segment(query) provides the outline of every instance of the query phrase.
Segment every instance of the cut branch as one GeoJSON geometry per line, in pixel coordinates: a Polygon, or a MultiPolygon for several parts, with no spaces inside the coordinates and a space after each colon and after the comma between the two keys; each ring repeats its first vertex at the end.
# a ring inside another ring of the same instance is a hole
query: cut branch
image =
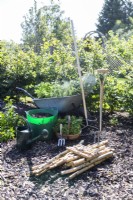
{"type": "Polygon", "coordinates": [[[47,171],[62,165],[64,165],[64,167],[69,167],[69,169],[62,171],[61,172],[62,175],[72,173],[74,174],[70,175],[70,179],[85,171],[86,170],[105,160],[113,155],[113,150],[105,146],[108,144],[108,140],[106,140],[104,141],[96,144],[90,145],[90,144],[86,146],[81,144],[76,145],[72,147],[66,147],[66,150],[60,153],[53,158],[46,162],[47,163],[42,164],[32,167],[32,173],[37,176],[41,175],[43,173],[47,172],[47,171]]]}
{"type": "Polygon", "coordinates": [[[109,155],[104,158],[99,160],[98,158],[98,161],[96,161],[92,163],[87,165],[81,169],[82,170],[77,171],[69,176],[69,179],[73,179],[74,178],[80,174],[86,171],[99,164],[109,158],[113,155],[113,153],[109,155]]]}
{"type": "Polygon", "coordinates": [[[106,159],[107,157],[111,157],[113,154],[112,150],[111,152],[109,152],[98,157],[88,162],[88,161],[80,165],[70,169],[62,171],[61,173],[62,175],[71,173],[76,171],[87,166],[96,162],[102,159],[106,159]]]}

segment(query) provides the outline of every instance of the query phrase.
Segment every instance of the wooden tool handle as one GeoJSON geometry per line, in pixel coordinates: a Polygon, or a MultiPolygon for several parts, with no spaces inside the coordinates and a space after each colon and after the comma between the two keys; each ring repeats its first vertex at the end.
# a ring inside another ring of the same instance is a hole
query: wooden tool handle
{"type": "Polygon", "coordinates": [[[62,138],[62,129],[63,125],[61,123],[60,125],[60,135],[62,138]]]}
{"type": "Polygon", "coordinates": [[[104,85],[103,81],[100,81],[100,133],[102,130],[102,113],[103,99],[103,95],[104,85]]]}
{"type": "Polygon", "coordinates": [[[68,115],[68,129],[70,129],[71,119],[70,115],[68,115]]]}

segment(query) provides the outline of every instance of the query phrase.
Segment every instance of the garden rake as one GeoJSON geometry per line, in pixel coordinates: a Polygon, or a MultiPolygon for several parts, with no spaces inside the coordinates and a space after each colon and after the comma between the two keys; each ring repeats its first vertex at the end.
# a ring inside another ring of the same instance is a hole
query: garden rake
{"type": "Polygon", "coordinates": [[[61,123],[60,125],[60,138],[58,140],[58,146],[65,146],[65,140],[62,136],[62,129],[63,127],[61,123]]]}

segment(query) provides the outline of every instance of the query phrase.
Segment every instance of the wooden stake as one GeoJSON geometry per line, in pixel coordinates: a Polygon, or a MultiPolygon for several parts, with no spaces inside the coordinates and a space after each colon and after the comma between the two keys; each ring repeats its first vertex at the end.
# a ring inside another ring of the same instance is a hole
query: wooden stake
{"type": "Polygon", "coordinates": [[[74,178],[80,174],[86,171],[99,164],[107,159],[111,157],[112,156],[108,156],[108,157],[102,159],[97,161],[98,162],[93,163],[89,165],[74,173],[69,176],[69,179],[73,179],[74,178]]]}
{"type": "Polygon", "coordinates": [[[81,152],[76,149],[75,149],[72,147],[66,147],[67,149],[68,150],[76,154],[77,155],[85,158],[89,158],[89,155],[85,153],[81,152]]]}
{"type": "Polygon", "coordinates": [[[73,171],[84,167],[89,164],[93,162],[97,159],[102,158],[101,156],[106,156],[106,153],[110,153],[111,151],[111,149],[105,146],[108,142],[108,140],[106,140],[104,141],[96,144],[90,145],[85,146],[81,144],[76,145],[72,147],[67,147],[67,149],[54,157],[47,162],[43,164],[32,167],[32,173],[38,176],[47,171],[54,168],[59,166],[62,165],[69,167],[73,167],[69,173],[75,172],[73,171]]]}
{"type": "Polygon", "coordinates": [[[85,162],[85,163],[71,169],[66,170],[62,171],[61,172],[62,175],[71,173],[76,171],[87,166],[96,162],[102,159],[106,159],[107,157],[111,157],[113,154],[113,152],[111,151],[109,152],[94,159],[88,162],[85,162]]]}
{"type": "Polygon", "coordinates": [[[82,158],[71,162],[71,166],[74,166],[72,167],[80,165],[90,160],[92,160],[97,157],[102,155],[103,154],[107,153],[111,151],[109,148],[107,148],[105,149],[100,151],[95,154],[92,158],[88,159],[82,158]]]}
{"type": "Polygon", "coordinates": [[[103,101],[103,97],[104,83],[104,74],[108,73],[109,70],[107,69],[98,69],[97,72],[99,73],[100,81],[100,122],[99,120],[100,128],[100,132],[98,132],[98,143],[100,140],[100,134],[102,130],[102,111],[103,101]]]}
{"type": "Polygon", "coordinates": [[[63,156],[69,152],[70,151],[66,150],[62,152],[51,159],[45,163],[41,164],[42,165],[37,165],[32,167],[32,171],[36,170],[37,169],[44,168],[42,167],[48,166],[46,165],[61,157],[62,156],[63,156]]]}

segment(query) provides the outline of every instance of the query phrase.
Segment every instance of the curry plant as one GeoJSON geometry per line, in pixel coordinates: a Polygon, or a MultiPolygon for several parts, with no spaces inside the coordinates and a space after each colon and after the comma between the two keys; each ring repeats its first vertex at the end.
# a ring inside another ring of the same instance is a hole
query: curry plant
{"type": "MultiPolygon", "coordinates": [[[[60,82],[56,81],[52,83],[45,82],[45,83],[42,82],[35,87],[35,92],[39,98],[42,97],[62,97],[67,96],[76,95],[81,93],[80,84],[79,80],[72,80],[68,81],[64,81],[60,82]]],[[[83,77],[83,84],[86,95],[87,94],[93,90],[93,86],[96,84],[96,80],[94,76],[93,75],[88,73],[84,76],[83,77]]]]}
{"type": "Polygon", "coordinates": [[[61,124],[63,125],[62,129],[62,133],[65,135],[70,135],[68,134],[72,135],[79,134],[81,130],[81,127],[83,122],[83,118],[81,117],[77,117],[72,115],[70,118],[70,125],[68,121],[68,116],[67,116],[63,118],[58,118],[58,120],[54,128],[54,131],[57,133],[59,133],[60,125],[61,124]]]}

